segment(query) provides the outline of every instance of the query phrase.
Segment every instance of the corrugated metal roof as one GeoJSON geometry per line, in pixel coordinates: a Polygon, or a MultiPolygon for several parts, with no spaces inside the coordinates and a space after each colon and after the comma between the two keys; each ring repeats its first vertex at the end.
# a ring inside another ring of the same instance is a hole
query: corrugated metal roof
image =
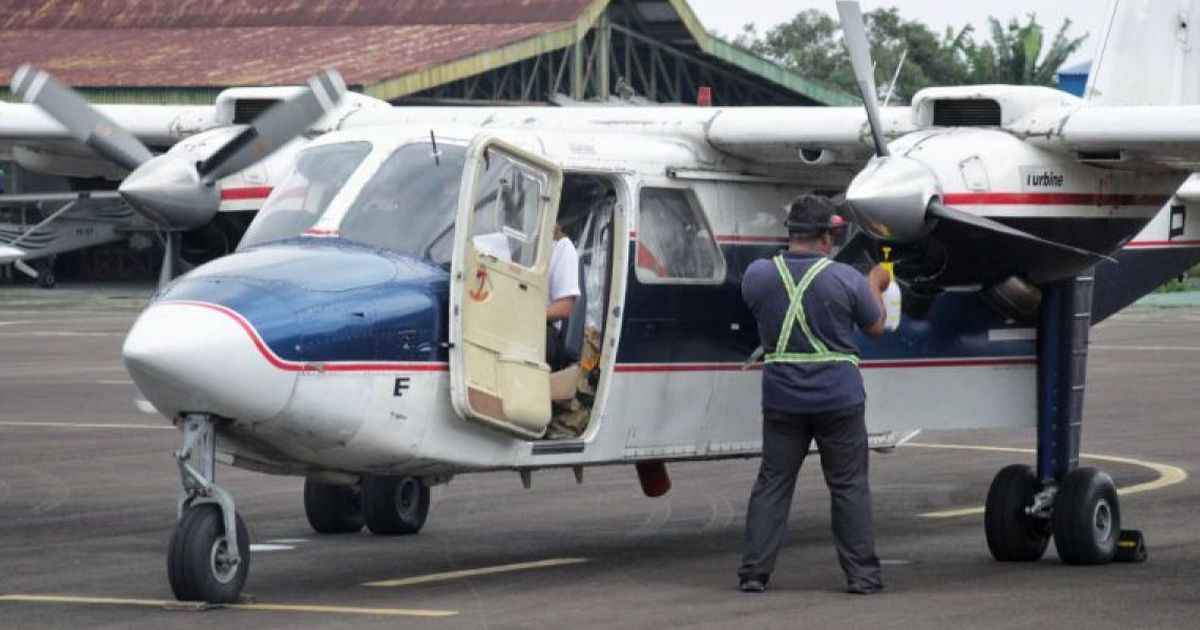
{"type": "Polygon", "coordinates": [[[592,0],[204,0],[41,0],[0,0],[0,29],[90,29],[301,26],[342,26],[504,24],[559,22],[575,20],[592,0]]]}
{"type": "Polygon", "coordinates": [[[562,22],[495,25],[442,25],[334,27],[236,27],[169,29],[164,28],[95,30],[88,29],[8,31],[0,35],[0,59],[4,60],[0,81],[8,82],[19,63],[31,63],[43,67],[69,84],[84,87],[128,86],[151,87],[189,87],[235,85],[285,85],[301,83],[321,68],[336,67],[350,85],[366,85],[482,51],[490,50],[564,26],[562,22]]]}
{"type": "MultiPolygon", "coordinates": [[[[22,63],[35,63],[80,88],[192,89],[238,85],[282,85],[299,83],[321,68],[336,67],[350,85],[362,86],[366,93],[385,99],[394,99],[571,45],[583,37],[609,5],[607,0],[162,0],[0,0],[0,81],[6,83],[22,63]]],[[[845,104],[850,97],[816,84],[708,35],[683,0],[664,0],[662,7],[675,10],[681,23],[704,53],[824,104],[845,104]]]]}

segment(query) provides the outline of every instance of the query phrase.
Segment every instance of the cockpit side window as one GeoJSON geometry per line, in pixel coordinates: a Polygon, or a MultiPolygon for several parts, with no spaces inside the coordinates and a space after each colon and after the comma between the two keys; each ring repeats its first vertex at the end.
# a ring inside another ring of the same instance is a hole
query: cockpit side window
{"type": "Polygon", "coordinates": [[[239,249],[277,240],[298,236],[315,223],[354,171],[371,151],[371,144],[367,142],[345,142],[307,148],[299,153],[296,166],[286,179],[274,190],[242,239],[239,249]]]}
{"type": "Polygon", "coordinates": [[[339,232],[343,238],[398,252],[441,265],[448,265],[452,254],[452,236],[466,154],[466,147],[439,141],[436,156],[430,142],[418,142],[401,146],[385,160],[376,173],[365,185],[343,219],[339,232]]]}
{"type": "Polygon", "coordinates": [[[541,227],[543,207],[542,199],[546,185],[544,178],[501,153],[490,151],[479,176],[476,192],[475,212],[472,227],[472,239],[475,247],[480,251],[528,268],[534,267],[538,260],[539,227],[541,227]]]}

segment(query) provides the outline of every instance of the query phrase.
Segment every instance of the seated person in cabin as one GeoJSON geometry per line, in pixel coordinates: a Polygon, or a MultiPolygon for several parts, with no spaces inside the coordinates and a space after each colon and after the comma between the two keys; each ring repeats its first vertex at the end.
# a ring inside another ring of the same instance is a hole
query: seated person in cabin
{"type": "Polygon", "coordinates": [[[546,332],[546,359],[553,373],[567,366],[562,365],[559,333],[565,320],[570,317],[574,309],[576,301],[581,294],[579,283],[579,255],[574,245],[561,228],[556,223],[553,247],[550,259],[548,281],[548,294],[546,312],[547,325],[546,332]]]}

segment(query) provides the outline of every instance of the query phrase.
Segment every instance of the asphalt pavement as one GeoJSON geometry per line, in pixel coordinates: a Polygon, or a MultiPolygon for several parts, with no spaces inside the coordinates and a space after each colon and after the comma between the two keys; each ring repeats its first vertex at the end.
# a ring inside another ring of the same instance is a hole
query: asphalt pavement
{"type": "Polygon", "coordinates": [[[814,462],[807,463],[793,507],[789,536],[769,593],[746,595],[735,590],[745,504],[758,462],[746,460],[671,465],[674,489],[660,500],[642,497],[632,466],[587,469],[583,486],[567,470],[535,472],[531,491],[512,473],[468,475],[436,488],[428,524],[416,537],[317,536],[303,516],[300,479],[268,476],[222,467],[218,479],[235,496],[255,544],[247,590],[255,602],[244,607],[200,611],[170,607],[165,553],[174,524],[179,478],[170,454],[181,438],[163,419],[137,412],[119,357],[120,342],[147,296],[145,287],[73,288],[51,291],[0,287],[0,628],[82,627],[93,628],[231,627],[606,628],[694,627],[701,628],[858,628],[1195,627],[1200,614],[1200,486],[1193,472],[1200,471],[1200,308],[1138,308],[1094,329],[1082,449],[1128,490],[1121,505],[1125,526],[1143,529],[1150,544],[1148,563],[1070,568],[1059,563],[1052,547],[1040,563],[997,563],[988,556],[979,512],[993,474],[1007,463],[1032,461],[1033,431],[925,432],[910,446],[871,459],[877,534],[888,592],[868,597],[844,594],[830,535],[827,495],[814,462]]]}

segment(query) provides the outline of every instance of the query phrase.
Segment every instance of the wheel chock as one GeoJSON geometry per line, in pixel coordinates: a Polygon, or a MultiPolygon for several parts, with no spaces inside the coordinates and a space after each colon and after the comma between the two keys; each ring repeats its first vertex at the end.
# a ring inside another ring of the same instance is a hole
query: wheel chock
{"type": "Polygon", "coordinates": [[[1113,562],[1123,562],[1138,563],[1146,561],[1148,557],[1148,553],[1143,533],[1139,530],[1121,530],[1117,543],[1115,553],[1113,557],[1113,562]]]}

